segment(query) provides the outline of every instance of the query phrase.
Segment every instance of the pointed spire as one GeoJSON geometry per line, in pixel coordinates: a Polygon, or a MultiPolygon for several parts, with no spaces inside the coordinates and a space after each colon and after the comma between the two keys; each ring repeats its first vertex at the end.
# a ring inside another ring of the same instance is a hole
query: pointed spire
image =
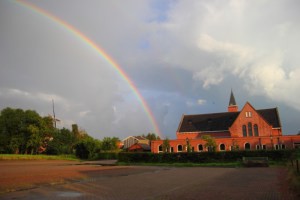
{"type": "Polygon", "coordinates": [[[231,88],[231,93],[230,97],[229,106],[237,105],[236,104],[235,98],[233,94],[232,89],[231,88]]]}
{"type": "Polygon", "coordinates": [[[231,88],[231,92],[228,108],[228,112],[238,112],[238,105],[236,103],[235,98],[233,94],[232,90],[231,88]]]}

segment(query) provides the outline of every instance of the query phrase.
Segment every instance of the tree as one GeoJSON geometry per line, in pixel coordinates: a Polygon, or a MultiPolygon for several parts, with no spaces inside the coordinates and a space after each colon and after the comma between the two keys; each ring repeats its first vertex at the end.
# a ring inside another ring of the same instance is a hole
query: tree
{"type": "Polygon", "coordinates": [[[28,131],[30,134],[29,138],[26,145],[26,149],[31,151],[31,154],[37,154],[38,152],[39,147],[41,147],[43,143],[43,135],[39,128],[34,125],[29,125],[28,127],[28,131]]]}
{"type": "Polygon", "coordinates": [[[145,137],[145,135],[142,136],[149,140],[149,144],[151,147],[151,142],[156,140],[160,140],[160,138],[158,135],[157,137],[155,133],[148,133],[145,137]]]}
{"type": "Polygon", "coordinates": [[[53,140],[49,142],[47,148],[46,153],[49,154],[55,155],[64,154],[72,154],[74,151],[76,143],[77,145],[78,140],[74,134],[68,129],[64,128],[60,130],[56,130],[53,135],[53,140]]]}
{"type": "Polygon", "coordinates": [[[75,152],[76,156],[82,159],[90,159],[95,158],[100,151],[100,145],[101,145],[99,140],[93,138],[89,136],[79,141],[75,146],[76,151],[75,152]]]}
{"type": "Polygon", "coordinates": [[[202,138],[205,142],[206,141],[205,147],[208,148],[208,151],[216,151],[216,147],[217,147],[215,139],[209,135],[203,135],[202,138]]]}
{"type": "Polygon", "coordinates": [[[167,136],[164,141],[163,139],[162,149],[163,147],[163,152],[169,152],[170,146],[170,142],[167,136]]]}
{"type": "Polygon", "coordinates": [[[101,142],[101,150],[108,151],[114,151],[118,149],[118,142],[120,141],[119,138],[115,137],[112,138],[108,137],[104,137],[104,138],[101,142]]]}
{"type": "Polygon", "coordinates": [[[72,124],[72,133],[77,137],[79,137],[79,129],[77,124],[72,124]]]}

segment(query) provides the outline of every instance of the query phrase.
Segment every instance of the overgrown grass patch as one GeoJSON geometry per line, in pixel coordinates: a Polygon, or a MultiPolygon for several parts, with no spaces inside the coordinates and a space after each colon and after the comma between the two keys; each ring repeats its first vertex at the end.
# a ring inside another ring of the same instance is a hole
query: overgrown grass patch
{"type": "Polygon", "coordinates": [[[35,155],[17,154],[0,154],[0,160],[64,160],[79,161],[79,159],[74,155],[39,155],[35,155]]]}

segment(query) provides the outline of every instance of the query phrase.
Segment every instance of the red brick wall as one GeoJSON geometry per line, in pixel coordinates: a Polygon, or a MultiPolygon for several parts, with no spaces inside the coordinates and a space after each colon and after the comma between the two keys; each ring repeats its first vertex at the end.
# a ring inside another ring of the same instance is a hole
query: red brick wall
{"type": "MultiPolygon", "coordinates": [[[[230,146],[234,145],[238,145],[240,150],[245,150],[245,144],[249,142],[251,150],[256,150],[256,145],[266,145],[266,148],[270,150],[275,149],[275,145],[280,145],[284,144],[286,149],[292,149],[294,148],[293,144],[296,143],[300,143],[300,135],[293,135],[291,136],[277,136],[269,137],[271,136],[261,137],[253,137],[231,138],[219,138],[215,139],[215,140],[217,144],[217,151],[220,151],[220,146],[221,144],[225,144],[225,150],[227,151],[231,151],[230,146]]],[[[186,139],[179,139],[175,140],[170,140],[170,146],[173,147],[173,152],[177,152],[178,145],[182,145],[184,153],[186,150],[187,143],[186,139]]],[[[198,152],[198,145],[201,144],[203,145],[204,151],[208,151],[205,147],[205,141],[201,139],[189,139],[189,144],[193,147],[195,152],[198,152]]],[[[158,153],[159,145],[163,145],[163,140],[158,140],[156,141],[152,141],[151,147],[151,151],[154,153],[158,153]]]]}
{"type": "Polygon", "coordinates": [[[232,137],[243,137],[243,133],[242,128],[243,125],[246,125],[247,133],[248,131],[248,123],[250,122],[252,125],[252,131],[254,137],[254,125],[257,124],[258,128],[259,136],[269,136],[273,135],[274,136],[281,135],[281,129],[279,129],[273,130],[271,125],[268,124],[256,111],[249,103],[246,103],[243,109],[241,110],[239,115],[235,121],[229,129],[230,132],[232,137]]]}

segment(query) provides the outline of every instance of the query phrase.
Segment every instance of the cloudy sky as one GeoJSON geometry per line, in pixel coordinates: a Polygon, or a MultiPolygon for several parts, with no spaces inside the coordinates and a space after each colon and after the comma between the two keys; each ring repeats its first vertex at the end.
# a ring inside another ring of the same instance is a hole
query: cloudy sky
{"type": "MultiPolygon", "coordinates": [[[[284,134],[296,134],[300,128],[299,122],[300,112],[300,59],[299,55],[300,37],[300,2],[296,0],[254,0],[250,1],[226,0],[176,0],[112,0],[108,1],[96,0],[81,1],[71,0],[27,0],[31,3],[71,25],[105,51],[127,74],[147,103],[153,114],[163,135],[174,138],[182,114],[194,114],[220,112],[227,112],[231,87],[240,109],[248,101],[257,109],[278,107],[284,134]]],[[[59,126],[70,128],[71,123],[76,123],[93,137],[98,138],[117,136],[122,139],[130,135],[146,134],[155,130],[153,125],[135,93],[111,65],[89,45],[60,24],[18,2],[6,0],[0,0],[0,109],[8,107],[36,110],[42,117],[52,113],[52,99],[54,99],[56,115],[61,121],[59,126]]]]}

